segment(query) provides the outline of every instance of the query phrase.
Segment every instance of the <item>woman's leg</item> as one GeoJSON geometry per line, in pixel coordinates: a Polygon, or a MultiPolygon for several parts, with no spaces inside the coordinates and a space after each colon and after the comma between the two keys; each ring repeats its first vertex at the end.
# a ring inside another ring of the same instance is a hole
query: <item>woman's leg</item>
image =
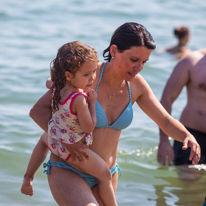
{"type": "MultiPolygon", "coordinates": [[[[94,197],[90,188],[86,181],[80,176],[72,171],[71,171],[67,169],[56,167],[51,167],[50,172],[48,176],[48,180],[51,191],[53,196],[55,200],[59,206],[99,206],[99,205],[94,197]]],[[[52,154],[50,160],[53,161],[59,161],[59,157],[55,156],[56,155],[52,154]]]]}
{"type": "Polygon", "coordinates": [[[34,175],[37,170],[38,169],[45,159],[48,153],[47,140],[47,133],[44,133],[41,137],[34,149],[31,156],[27,169],[26,174],[25,172],[23,183],[21,189],[21,191],[23,194],[32,196],[33,194],[33,181],[34,175]]]}
{"type": "Polygon", "coordinates": [[[98,182],[98,190],[101,198],[106,206],[117,206],[115,195],[112,183],[112,176],[110,171],[107,165],[103,159],[101,157],[91,150],[87,148],[88,149],[85,149],[89,156],[90,157],[88,161],[85,157],[84,159],[84,163],[77,162],[79,161],[74,162],[71,160],[68,161],[70,165],[76,168],[84,173],[91,175],[96,178],[97,178],[98,182]]]}

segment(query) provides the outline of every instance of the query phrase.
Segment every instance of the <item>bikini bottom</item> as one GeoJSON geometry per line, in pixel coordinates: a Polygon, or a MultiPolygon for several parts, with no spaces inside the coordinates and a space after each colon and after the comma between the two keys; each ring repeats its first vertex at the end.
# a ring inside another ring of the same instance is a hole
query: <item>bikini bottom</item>
{"type": "MultiPolygon", "coordinates": [[[[94,177],[88,174],[83,173],[77,170],[68,164],[63,162],[54,161],[50,161],[50,159],[48,162],[43,164],[44,169],[45,168],[47,167],[47,169],[43,171],[48,175],[50,171],[50,167],[52,166],[68,169],[78,174],[86,180],[90,187],[91,189],[94,186],[98,184],[98,180],[94,177]]],[[[112,175],[118,171],[119,169],[120,175],[117,177],[120,177],[122,173],[122,172],[118,164],[117,163],[114,167],[110,168],[111,173],[112,175]]]]}

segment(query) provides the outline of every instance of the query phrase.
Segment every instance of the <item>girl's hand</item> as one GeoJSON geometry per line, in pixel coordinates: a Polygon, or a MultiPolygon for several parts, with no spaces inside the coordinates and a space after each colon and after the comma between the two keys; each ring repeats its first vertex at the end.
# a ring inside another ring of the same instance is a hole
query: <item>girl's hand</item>
{"type": "Polygon", "coordinates": [[[46,87],[49,89],[51,89],[53,85],[53,81],[52,83],[51,77],[49,77],[46,82],[46,87]]]}
{"type": "Polygon", "coordinates": [[[97,99],[97,93],[92,89],[90,87],[87,94],[89,98],[89,103],[95,103],[97,99]]]}
{"type": "Polygon", "coordinates": [[[85,148],[86,148],[90,147],[84,143],[84,142],[80,140],[80,141],[77,142],[73,144],[68,144],[62,143],[65,147],[70,153],[71,154],[70,158],[71,157],[73,161],[76,161],[76,157],[77,158],[79,162],[83,163],[84,161],[83,162],[83,157],[81,156],[87,157],[85,158],[89,160],[89,156],[87,152],[86,153],[85,148]]]}

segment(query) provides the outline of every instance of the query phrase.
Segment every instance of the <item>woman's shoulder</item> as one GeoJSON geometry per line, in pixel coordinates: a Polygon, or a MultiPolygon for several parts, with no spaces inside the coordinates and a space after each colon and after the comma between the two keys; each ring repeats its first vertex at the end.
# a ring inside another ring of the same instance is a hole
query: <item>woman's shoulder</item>
{"type": "Polygon", "coordinates": [[[132,87],[140,86],[141,85],[146,83],[145,79],[139,74],[137,74],[132,80],[130,83],[132,87]]]}
{"type": "Polygon", "coordinates": [[[101,74],[102,69],[104,64],[106,63],[104,62],[98,62],[97,67],[96,73],[99,74],[101,74]]]}
{"type": "Polygon", "coordinates": [[[145,79],[139,74],[138,74],[132,79],[133,80],[129,82],[132,96],[135,100],[136,102],[136,99],[146,91],[147,91],[149,86],[145,79]]]}

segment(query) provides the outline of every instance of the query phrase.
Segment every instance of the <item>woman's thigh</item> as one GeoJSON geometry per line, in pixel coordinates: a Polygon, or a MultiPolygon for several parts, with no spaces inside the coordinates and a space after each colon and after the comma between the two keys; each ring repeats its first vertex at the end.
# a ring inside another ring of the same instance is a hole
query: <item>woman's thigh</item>
{"type": "MultiPolygon", "coordinates": [[[[71,171],[67,169],[55,167],[51,167],[50,172],[48,176],[48,180],[51,191],[54,198],[58,205],[63,206],[97,206],[98,204],[89,186],[85,180],[80,176],[72,171],[71,171]]],[[[53,154],[51,157],[53,156],[52,160],[57,161],[53,154]]]]}

